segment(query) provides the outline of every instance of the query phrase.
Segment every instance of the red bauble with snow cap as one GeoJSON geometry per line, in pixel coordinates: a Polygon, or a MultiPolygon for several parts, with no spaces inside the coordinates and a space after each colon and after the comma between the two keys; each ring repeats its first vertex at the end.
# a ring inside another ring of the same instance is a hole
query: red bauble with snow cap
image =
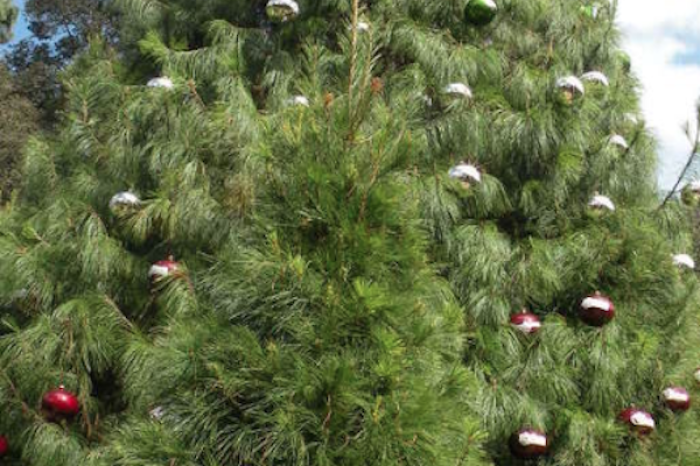
{"type": "Polygon", "coordinates": [[[548,452],[549,446],[549,441],[547,436],[542,431],[526,428],[520,430],[512,435],[510,439],[509,444],[512,454],[517,457],[523,459],[534,459],[543,456],[548,452]]]}
{"type": "Polygon", "coordinates": [[[615,307],[611,299],[597,292],[596,293],[587,297],[582,301],[581,306],[580,314],[583,321],[592,326],[601,327],[613,320],[615,313],[615,307]]]}
{"type": "Polygon", "coordinates": [[[629,408],[621,412],[619,417],[621,421],[630,426],[632,430],[641,435],[645,435],[649,434],[655,430],[656,425],[652,415],[645,411],[635,408],[629,408]]]}
{"type": "Polygon", "coordinates": [[[524,309],[521,313],[512,315],[510,320],[511,325],[516,329],[526,334],[532,334],[536,333],[540,330],[541,326],[540,320],[538,316],[524,309]]]}
{"type": "Polygon", "coordinates": [[[8,453],[9,449],[9,443],[6,437],[2,435],[0,435],[0,457],[3,457],[8,453]]]}
{"type": "Polygon", "coordinates": [[[675,412],[681,412],[686,411],[690,408],[691,402],[690,396],[687,390],[681,387],[669,387],[662,392],[662,397],[667,407],[675,412]]]}
{"type": "Polygon", "coordinates": [[[157,262],[153,264],[149,270],[148,276],[151,281],[154,282],[171,275],[179,269],[179,263],[175,261],[171,255],[167,260],[162,260],[157,262]]]}
{"type": "Polygon", "coordinates": [[[51,420],[58,420],[75,417],[80,410],[80,403],[76,395],[69,391],[68,392],[62,384],[57,389],[47,392],[42,399],[42,407],[51,420]]]}

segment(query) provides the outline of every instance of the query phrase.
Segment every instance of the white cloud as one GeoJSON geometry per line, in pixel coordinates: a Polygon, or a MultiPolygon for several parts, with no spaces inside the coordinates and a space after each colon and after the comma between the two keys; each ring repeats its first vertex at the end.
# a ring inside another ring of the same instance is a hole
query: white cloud
{"type": "Polygon", "coordinates": [[[700,20],[700,0],[619,0],[618,20],[625,38],[623,46],[632,58],[633,66],[643,85],[642,106],[647,122],[659,140],[660,171],[659,182],[662,189],[669,189],[677,177],[689,152],[689,145],[681,128],[684,123],[694,118],[695,101],[700,95],[700,64],[681,64],[676,61],[677,57],[700,48],[700,29],[696,26],[700,20]]]}

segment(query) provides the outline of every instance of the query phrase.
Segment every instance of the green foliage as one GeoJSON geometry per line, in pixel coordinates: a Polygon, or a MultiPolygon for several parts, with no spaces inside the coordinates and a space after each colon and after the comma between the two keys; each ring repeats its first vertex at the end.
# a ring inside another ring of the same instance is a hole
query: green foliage
{"type": "Polygon", "coordinates": [[[495,22],[478,29],[463,22],[464,1],[391,0],[361,3],[368,30],[352,34],[350,1],[300,1],[301,15],[294,22],[274,26],[265,19],[263,1],[122,0],[118,4],[124,19],[120,53],[95,40],[64,74],[66,114],[56,135],[32,139],[27,149],[24,182],[18,200],[0,213],[0,302],[3,307],[0,368],[0,430],[13,438],[12,462],[34,466],[259,465],[519,465],[508,450],[508,437],[524,425],[547,431],[553,450],[541,463],[562,466],[692,464],[698,451],[691,439],[700,429],[697,413],[671,414],[658,399],[666,385],[692,385],[699,339],[697,282],[692,272],[675,268],[670,256],[690,248],[683,209],[674,203],[659,213],[654,183],[654,142],[641,124],[631,128],[625,115],[638,112],[637,82],[619,63],[613,4],[595,20],[581,13],[577,0],[501,1],[495,22]],[[61,426],[46,423],[37,407],[43,392],[61,383],[77,393],[83,405],[80,418],[61,426]],[[577,316],[580,300],[598,289],[616,302],[617,318],[604,328],[586,327],[577,316]],[[558,78],[602,69],[612,82],[609,88],[587,85],[585,97],[569,104],[559,96],[558,78]],[[652,410],[660,427],[649,439],[637,440],[615,417],[630,404],[652,410]],[[539,334],[524,336],[508,325],[510,316],[526,306],[545,321],[539,334]],[[461,160],[478,166],[482,180],[466,186],[447,174],[461,160]],[[148,266],[172,254],[180,265],[170,276],[149,282],[148,266]],[[129,190],[142,199],[139,207],[116,213],[108,209],[112,195],[129,190]],[[618,210],[593,216],[586,204],[596,192],[612,197],[618,210]],[[449,99],[443,88],[458,81],[472,88],[473,98],[449,99]],[[154,75],[171,77],[174,89],[146,87],[154,75]],[[611,134],[624,134],[631,147],[623,152],[608,144],[611,134]],[[308,107],[289,100],[299,94],[309,99],[308,107]]]}
{"type": "Polygon", "coordinates": [[[38,130],[38,113],[30,101],[21,95],[13,78],[4,66],[0,66],[0,100],[4,103],[0,109],[0,165],[3,169],[0,173],[0,198],[3,202],[8,200],[18,183],[24,147],[27,142],[27,138],[38,130]]]}
{"type": "Polygon", "coordinates": [[[18,16],[18,10],[16,6],[14,6],[11,0],[2,0],[0,3],[0,43],[8,42],[12,37],[12,31],[16,20],[18,16]]]}

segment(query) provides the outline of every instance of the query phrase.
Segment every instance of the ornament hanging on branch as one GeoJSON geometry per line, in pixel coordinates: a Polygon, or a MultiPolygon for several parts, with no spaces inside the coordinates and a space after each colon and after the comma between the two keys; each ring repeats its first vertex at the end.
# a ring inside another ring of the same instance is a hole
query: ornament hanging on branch
{"type": "Polygon", "coordinates": [[[278,23],[282,23],[290,21],[296,18],[300,12],[300,8],[297,2],[293,0],[269,0],[266,7],[266,14],[271,21],[278,23]]]}
{"type": "Polygon", "coordinates": [[[160,88],[170,90],[174,89],[174,83],[170,78],[166,77],[159,77],[148,80],[147,87],[152,88],[160,88]]]}
{"type": "Polygon", "coordinates": [[[606,212],[614,212],[616,209],[614,203],[608,197],[596,194],[588,203],[589,208],[589,212],[597,216],[601,215],[606,212]]]}
{"type": "Polygon", "coordinates": [[[540,320],[538,316],[525,310],[524,309],[521,313],[512,315],[510,321],[512,326],[518,330],[525,334],[532,334],[536,333],[540,330],[541,326],[540,320]]]}
{"type": "Polygon", "coordinates": [[[597,327],[602,327],[614,319],[615,313],[615,307],[611,299],[597,292],[596,293],[585,298],[582,302],[580,308],[580,315],[582,320],[589,325],[597,327]]]}
{"type": "Polygon", "coordinates": [[[580,79],[575,76],[569,76],[558,79],[556,85],[559,91],[559,101],[564,104],[570,105],[581,98],[585,95],[585,89],[583,84],[580,79]]]}
{"type": "MultiPolygon", "coordinates": [[[[368,22],[362,21],[358,21],[357,24],[357,31],[360,33],[370,32],[370,25],[368,22]]],[[[351,23],[348,27],[348,31],[352,31],[352,25],[351,23]]]]}
{"type": "Polygon", "coordinates": [[[687,254],[678,254],[673,256],[673,263],[680,268],[686,268],[691,270],[695,269],[695,262],[693,258],[687,254]]]}
{"type": "Polygon", "coordinates": [[[174,260],[171,255],[167,260],[162,260],[157,262],[152,265],[148,272],[148,276],[152,283],[156,282],[175,273],[179,268],[179,263],[174,260]]]}
{"type": "Polygon", "coordinates": [[[72,419],[80,410],[80,404],[76,395],[71,392],[66,390],[64,386],[60,385],[57,389],[47,392],[42,399],[42,408],[46,416],[49,421],[58,421],[72,419]]]}
{"type": "Polygon", "coordinates": [[[120,192],[112,197],[109,203],[109,207],[112,212],[117,215],[122,214],[128,211],[135,209],[139,207],[141,202],[139,198],[134,194],[130,192],[120,192]]]}
{"type": "Polygon", "coordinates": [[[449,169],[448,176],[451,178],[459,181],[464,189],[469,189],[472,182],[481,183],[481,172],[473,165],[465,163],[461,163],[449,169]]]}
{"type": "Polygon", "coordinates": [[[509,444],[512,454],[518,458],[523,459],[535,459],[544,455],[548,452],[549,446],[549,441],[547,437],[543,432],[533,429],[525,428],[513,434],[510,439],[509,444]]]}
{"type": "Polygon", "coordinates": [[[496,17],[498,10],[498,6],[494,0],[469,0],[465,9],[464,15],[467,23],[476,26],[484,26],[492,22],[496,17]]]}
{"type": "Polygon", "coordinates": [[[9,443],[7,439],[4,435],[0,435],[0,457],[2,457],[6,456],[9,450],[9,443]]]}
{"type": "Polygon", "coordinates": [[[690,408],[691,402],[690,396],[687,390],[681,387],[669,387],[662,392],[663,399],[667,407],[674,412],[682,412],[686,411],[690,408]]]}
{"type": "Polygon", "coordinates": [[[681,194],[681,198],[684,204],[688,206],[695,207],[700,204],[700,180],[696,180],[686,185],[683,189],[681,194]]]}
{"type": "Polygon", "coordinates": [[[605,87],[609,87],[609,81],[605,74],[601,72],[595,71],[585,73],[585,74],[581,76],[581,81],[589,82],[601,85],[605,87]]]}
{"type": "Polygon", "coordinates": [[[613,146],[619,147],[621,149],[625,150],[625,151],[629,149],[629,146],[626,140],[623,136],[616,134],[614,134],[609,138],[608,143],[613,146]]]}
{"type": "Polygon", "coordinates": [[[289,100],[288,98],[287,104],[291,106],[308,107],[310,106],[310,102],[308,98],[302,95],[292,96],[289,100]]]}
{"type": "Polygon", "coordinates": [[[153,420],[157,421],[161,421],[165,415],[165,411],[163,407],[159,406],[157,406],[149,411],[149,415],[153,420]]]}
{"type": "Polygon", "coordinates": [[[444,88],[443,92],[449,97],[455,99],[471,99],[473,96],[471,89],[466,85],[462,83],[451,83],[444,88]]]}
{"type": "Polygon", "coordinates": [[[621,421],[629,426],[632,430],[640,435],[647,435],[653,432],[656,426],[652,415],[645,411],[634,408],[628,408],[619,415],[621,421]]]}

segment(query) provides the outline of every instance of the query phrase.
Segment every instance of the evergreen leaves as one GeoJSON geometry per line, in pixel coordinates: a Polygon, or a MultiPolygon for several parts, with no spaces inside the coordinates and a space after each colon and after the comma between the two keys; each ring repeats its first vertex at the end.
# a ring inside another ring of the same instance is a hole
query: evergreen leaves
{"type": "Polygon", "coordinates": [[[462,22],[463,1],[368,1],[360,13],[370,26],[353,40],[348,27],[349,1],[301,2],[302,14],[292,24],[272,25],[263,17],[264,2],[119,1],[125,20],[121,54],[96,41],[63,76],[68,90],[64,120],[57,134],[33,139],[27,149],[24,185],[19,197],[0,214],[0,301],[3,313],[0,347],[0,430],[17,436],[15,456],[34,466],[91,465],[418,465],[514,464],[507,446],[509,435],[526,425],[548,432],[554,448],[543,464],[580,466],[660,464],[696,453],[688,438],[699,428],[696,414],[673,417],[658,401],[667,383],[691,386],[698,340],[696,279],[674,267],[670,255],[689,249],[682,211],[675,206],[653,216],[657,201],[653,186],[653,141],[641,124],[630,126],[623,115],[637,111],[636,80],[618,64],[613,6],[595,22],[581,13],[575,0],[501,1],[496,22],[478,30],[462,22]],[[79,420],[60,426],[46,422],[37,407],[42,394],[60,383],[77,391],[84,408],[79,420]],[[605,328],[589,328],[577,318],[581,300],[598,289],[610,295],[618,309],[618,318],[605,328]],[[635,404],[653,411],[661,428],[647,441],[635,440],[614,419],[622,408],[635,404]],[[586,86],[586,97],[569,102],[555,84],[560,77],[602,69],[611,80],[610,88],[586,86]],[[538,335],[524,335],[508,327],[509,316],[525,307],[545,322],[538,335]],[[478,166],[482,179],[467,186],[447,174],[460,161],[478,166]],[[619,209],[613,213],[593,213],[586,205],[596,191],[612,197],[619,209]],[[128,190],[137,194],[141,205],[116,212],[108,207],[113,194],[128,190]],[[148,266],[172,254],[179,267],[166,277],[149,280],[148,266]],[[472,98],[455,99],[442,91],[456,81],[471,88],[472,98]],[[173,89],[145,86],[154,75],[171,78],[173,89]],[[624,152],[607,142],[621,132],[631,144],[624,152]]]}

